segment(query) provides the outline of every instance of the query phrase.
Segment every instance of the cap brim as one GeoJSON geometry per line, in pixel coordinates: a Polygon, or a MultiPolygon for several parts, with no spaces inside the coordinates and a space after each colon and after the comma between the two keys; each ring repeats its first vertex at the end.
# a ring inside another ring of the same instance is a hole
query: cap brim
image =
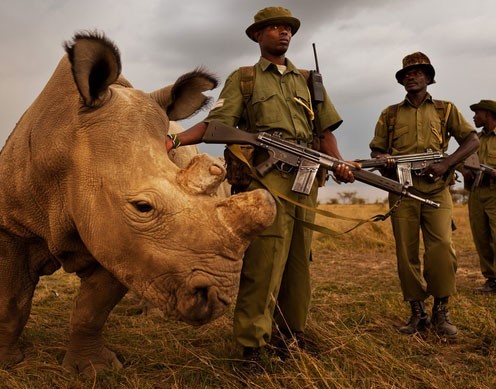
{"type": "Polygon", "coordinates": [[[254,37],[254,33],[259,30],[268,25],[276,23],[281,23],[286,24],[291,26],[292,30],[292,35],[295,35],[298,30],[300,26],[300,22],[297,18],[291,17],[274,17],[276,18],[271,18],[258,22],[254,23],[247,28],[245,32],[248,37],[252,40],[256,42],[258,41],[254,37]]]}
{"type": "Polygon", "coordinates": [[[496,106],[492,106],[483,102],[481,103],[482,102],[470,105],[470,109],[475,112],[477,110],[484,110],[492,112],[496,114],[496,106]]]}
{"type": "Polygon", "coordinates": [[[416,64],[414,65],[408,66],[398,71],[395,76],[397,80],[398,83],[403,84],[403,80],[406,72],[415,67],[422,67],[427,70],[427,75],[431,77],[431,80],[428,85],[433,84],[437,81],[434,80],[435,74],[435,70],[432,65],[426,64],[416,64]]]}

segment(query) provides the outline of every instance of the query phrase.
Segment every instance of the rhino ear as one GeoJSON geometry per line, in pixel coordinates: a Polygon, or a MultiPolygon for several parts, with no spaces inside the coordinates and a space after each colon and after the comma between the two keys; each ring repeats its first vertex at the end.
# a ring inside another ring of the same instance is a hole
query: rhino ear
{"type": "Polygon", "coordinates": [[[193,71],[183,75],[174,84],[153,92],[149,94],[166,112],[170,120],[179,120],[187,118],[191,116],[206,106],[209,102],[210,98],[204,95],[202,92],[216,88],[218,85],[218,81],[216,77],[200,68],[198,68],[193,71]]]}
{"type": "Polygon", "coordinates": [[[116,46],[101,33],[93,32],[82,32],[74,35],[72,42],[65,42],[64,46],[69,58],[71,64],[74,80],[86,106],[91,107],[99,106],[104,102],[109,90],[108,89],[109,85],[116,81],[120,74],[121,70],[120,54],[116,46]]]}

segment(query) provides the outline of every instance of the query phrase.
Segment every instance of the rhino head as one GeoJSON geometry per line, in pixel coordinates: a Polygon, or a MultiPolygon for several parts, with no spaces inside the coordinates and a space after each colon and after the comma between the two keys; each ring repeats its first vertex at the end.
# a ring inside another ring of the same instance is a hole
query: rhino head
{"type": "Polygon", "coordinates": [[[83,242],[92,256],[126,286],[166,312],[193,324],[201,324],[218,317],[231,302],[236,291],[244,250],[254,237],[273,222],[276,207],[268,192],[260,190],[224,199],[211,196],[225,177],[225,169],[214,159],[206,155],[196,156],[185,169],[179,169],[170,160],[164,147],[169,121],[183,119],[197,112],[208,100],[202,92],[216,87],[216,79],[199,69],[180,77],[175,84],[147,94],[130,87],[123,78],[119,79],[120,67],[116,50],[108,41],[82,35],[66,46],[75,83],[79,92],[78,122],[80,129],[75,135],[71,173],[67,178],[68,203],[71,217],[83,242]]]}
{"type": "Polygon", "coordinates": [[[179,120],[191,116],[207,103],[208,99],[202,92],[216,87],[218,81],[200,68],[179,78],[174,84],[150,93],[136,89],[122,76],[118,49],[106,37],[92,33],[80,33],[64,46],[68,55],[62,59],[43,91],[22,118],[3,151],[3,161],[11,160],[13,167],[4,167],[2,174],[22,174],[23,179],[0,192],[3,210],[15,207],[15,211],[4,218],[1,228],[43,240],[51,258],[55,259],[56,265],[44,265],[44,270],[62,265],[65,270],[85,276],[101,266],[127,288],[134,291],[165,312],[192,324],[202,324],[219,316],[232,301],[237,289],[243,254],[252,239],[272,223],[275,213],[275,203],[267,191],[258,190],[222,199],[211,195],[224,178],[225,168],[209,155],[199,155],[183,170],[171,162],[166,151],[165,142],[170,120],[179,120]],[[21,188],[21,181],[29,184],[29,188],[21,188]],[[15,152],[23,147],[21,155],[15,152]]]}

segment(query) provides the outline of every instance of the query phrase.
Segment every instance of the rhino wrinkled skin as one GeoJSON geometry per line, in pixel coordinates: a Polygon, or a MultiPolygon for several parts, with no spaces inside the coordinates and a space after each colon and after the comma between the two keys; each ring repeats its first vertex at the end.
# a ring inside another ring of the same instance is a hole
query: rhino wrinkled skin
{"type": "Polygon", "coordinates": [[[194,325],[203,324],[220,316],[235,296],[244,251],[254,237],[272,223],[275,213],[275,202],[266,191],[260,190],[225,198],[211,195],[226,176],[224,167],[215,159],[205,154],[195,156],[184,170],[172,163],[165,150],[165,139],[170,120],[180,120],[193,114],[205,105],[208,99],[202,92],[217,87],[216,79],[200,69],[181,76],[174,84],[148,94],[134,88],[120,75],[121,67],[118,49],[102,33],[80,33],[64,45],[68,54],[63,57],[44,89],[18,122],[0,154],[0,367],[19,363],[24,357],[17,342],[29,316],[33,294],[40,276],[51,274],[61,267],[68,272],[75,272],[81,280],[80,290],[73,307],[69,343],[63,364],[70,371],[88,374],[110,367],[122,367],[114,353],[104,346],[102,330],[110,312],[130,289],[164,312],[194,325]]]}

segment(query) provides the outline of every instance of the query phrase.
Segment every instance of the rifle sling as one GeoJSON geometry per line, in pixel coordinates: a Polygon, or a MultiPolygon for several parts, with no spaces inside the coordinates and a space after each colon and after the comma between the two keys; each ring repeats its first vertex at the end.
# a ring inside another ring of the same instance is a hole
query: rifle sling
{"type": "Polygon", "coordinates": [[[368,219],[362,219],[346,217],[338,214],[315,207],[311,207],[293,200],[273,189],[264,177],[260,177],[254,168],[246,159],[241,151],[240,146],[236,144],[227,146],[234,155],[239,159],[250,169],[253,179],[257,180],[265,189],[267,189],[278,203],[283,206],[281,199],[286,201],[292,204],[320,215],[327,217],[341,220],[358,222],[357,224],[349,229],[339,232],[323,226],[302,220],[288,213],[293,219],[301,223],[306,227],[312,230],[331,236],[338,236],[350,232],[362,225],[371,222],[384,221],[395,211],[401,202],[402,195],[398,200],[390,209],[387,213],[373,216],[368,219]]]}

